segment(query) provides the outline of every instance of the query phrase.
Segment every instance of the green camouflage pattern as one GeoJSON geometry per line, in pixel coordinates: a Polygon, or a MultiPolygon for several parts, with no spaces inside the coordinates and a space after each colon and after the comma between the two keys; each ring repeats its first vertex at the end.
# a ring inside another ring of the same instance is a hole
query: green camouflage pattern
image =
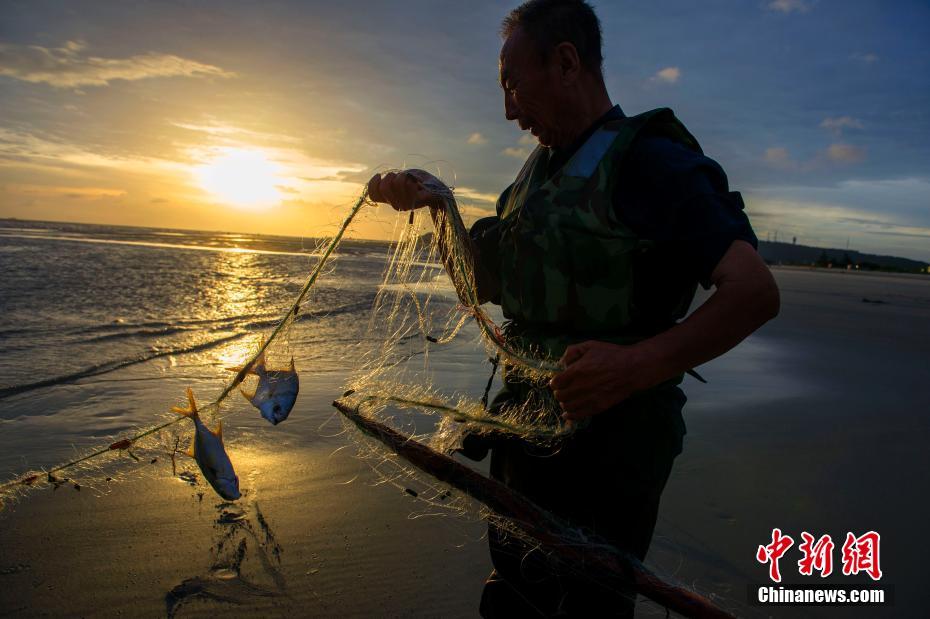
{"type": "Polygon", "coordinates": [[[617,174],[637,137],[645,134],[666,136],[700,152],[697,141],[666,107],[611,122],[598,129],[565,166],[546,181],[548,149],[539,147],[531,154],[514,183],[499,198],[497,207],[501,223],[500,257],[501,303],[504,315],[510,322],[506,335],[544,355],[559,358],[569,344],[591,339],[619,343],[633,343],[651,334],[635,333],[633,298],[633,272],[635,255],[647,250],[651,242],[640,238],[617,218],[612,202],[617,174]]]}

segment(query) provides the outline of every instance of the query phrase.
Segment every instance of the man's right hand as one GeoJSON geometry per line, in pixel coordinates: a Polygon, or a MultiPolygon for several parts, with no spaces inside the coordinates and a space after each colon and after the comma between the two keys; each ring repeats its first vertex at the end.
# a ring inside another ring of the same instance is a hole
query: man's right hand
{"type": "Polygon", "coordinates": [[[368,182],[368,196],[370,200],[389,204],[397,211],[408,211],[426,206],[441,207],[441,200],[434,191],[426,188],[424,183],[439,187],[446,187],[439,179],[425,171],[416,169],[412,169],[399,172],[392,172],[382,175],[376,173],[368,182]]]}

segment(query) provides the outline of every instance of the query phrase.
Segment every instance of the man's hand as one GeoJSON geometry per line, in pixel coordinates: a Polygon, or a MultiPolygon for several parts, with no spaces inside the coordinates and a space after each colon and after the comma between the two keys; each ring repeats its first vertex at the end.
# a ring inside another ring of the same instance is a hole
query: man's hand
{"type": "Polygon", "coordinates": [[[368,196],[372,201],[390,204],[397,211],[408,211],[427,206],[436,208],[442,206],[437,194],[436,187],[449,191],[439,179],[425,171],[416,169],[405,170],[405,171],[374,175],[368,182],[368,196]]]}
{"type": "Polygon", "coordinates": [[[603,412],[627,398],[635,392],[650,386],[645,380],[642,370],[649,365],[644,362],[637,346],[624,346],[598,341],[587,341],[567,347],[560,361],[566,369],[553,378],[550,384],[564,412],[562,418],[566,420],[576,420],[603,412]]]}

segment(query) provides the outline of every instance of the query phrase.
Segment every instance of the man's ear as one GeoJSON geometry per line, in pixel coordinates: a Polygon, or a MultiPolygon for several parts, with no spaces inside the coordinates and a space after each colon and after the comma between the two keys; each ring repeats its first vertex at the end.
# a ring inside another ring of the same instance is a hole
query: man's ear
{"type": "Polygon", "coordinates": [[[553,58],[558,65],[563,85],[568,86],[574,83],[578,78],[581,68],[581,63],[577,50],[573,44],[569,42],[562,42],[556,46],[553,52],[553,58]]]}

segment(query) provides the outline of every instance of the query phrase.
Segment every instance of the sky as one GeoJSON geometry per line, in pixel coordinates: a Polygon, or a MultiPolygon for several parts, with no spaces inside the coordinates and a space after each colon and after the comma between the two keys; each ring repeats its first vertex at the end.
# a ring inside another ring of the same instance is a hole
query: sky
{"type": "MultiPolygon", "coordinates": [[[[455,186],[466,220],[493,214],[495,197],[512,181],[535,142],[505,118],[497,71],[500,19],[517,3],[421,1],[398,2],[222,1],[115,2],[4,0],[0,12],[0,217],[313,236],[331,233],[373,172],[400,167],[423,167],[455,186]]],[[[741,191],[758,237],[930,260],[930,4],[923,2],[875,2],[815,0],[592,1],[603,25],[606,82],[613,101],[628,114],[669,106],[727,172],[732,190],[741,191]]],[[[351,232],[358,238],[390,238],[397,218],[385,208],[373,210],[351,232]]]]}

